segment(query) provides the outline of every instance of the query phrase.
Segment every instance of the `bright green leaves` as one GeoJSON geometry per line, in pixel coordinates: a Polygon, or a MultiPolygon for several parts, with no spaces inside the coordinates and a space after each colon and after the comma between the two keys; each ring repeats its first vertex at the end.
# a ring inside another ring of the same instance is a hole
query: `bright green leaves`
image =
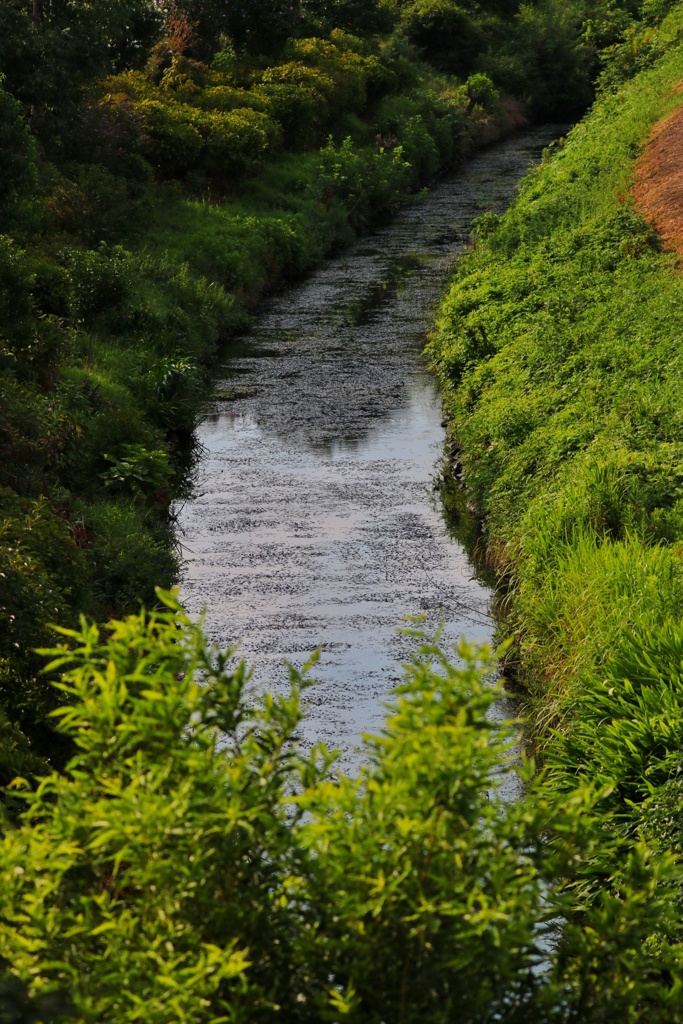
{"type": "Polygon", "coordinates": [[[79,748],[64,777],[50,776],[30,795],[25,827],[8,835],[2,865],[13,886],[5,890],[7,915],[17,924],[2,934],[0,950],[23,976],[33,977],[33,989],[67,987],[84,1015],[98,1020],[215,1021],[224,1018],[227,997],[238,1021],[241,997],[268,1008],[270,985],[282,986],[290,964],[282,964],[291,928],[290,879],[298,877],[296,845],[292,843],[284,788],[296,775],[292,738],[300,717],[297,699],[272,697],[259,709],[248,706],[243,693],[247,675],[242,663],[208,652],[199,628],[190,623],[170,596],[159,593],[168,610],[110,623],[104,643],[97,627],[83,623],[79,631],[63,631],[67,643],[52,653],[51,671],[66,669],[61,686],[72,702],[58,712],[62,726],[79,748]]]}
{"type": "Polygon", "coordinates": [[[250,694],[245,664],[208,649],[200,628],[188,620],[172,595],[159,591],[162,610],[64,632],[64,644],[49,653],[70,702],[57,716],[78,750],[64,774],[47,776],[34,791],[16,784],[28,809],[0,846],[0,955],[10,966],[8,989],[28,1002],[68,1001],[76,1020],[260,1024],[280,1020],[289,1024],[472,1021],[637,1021],[643,1005],[656,1021],[677,1010],[680,992],[659,970],[678,976],[678,953],[670,938],[676,931],[661,895],[679,879],[668,860],[653,861],[646,845],[626,849],[589,785],[549,800],[540,785],[510,804],[500,793],[506,778],[516,774],[513,723],[496,723],[491,713],[498,695],[491,652],[461,644],[453,662],[435,642],[414,633],[419,646],[393,699],[383,732],[367,740],[367,761],[358,778],[331,775],[332,756],[320,747],[303,756],[296,741],[305,676],[291,668],[289,695],[250,694]]]}
{"type": "Polygon", "coordinates": [[[405,684],[398,688],[383,734],[368,741],[369,762],[355,785],[347,781],[302,794],[297,801],[312,815],[303,828],[303,839],[313,855],[310,881],[316,905],[329,908],[311,937],[311,954],[336,979],[351,978],[359,1013],[346,1012],[352,1020],[449,1020],[457,1013],[474,1020],[513,993],[528,999],[527,974],[537,960],[535,931],[544,914],[541,876],[531,851],[548,819],[548,807],[534,815],[501,801],[495,792],[504,775],[514,770],[508,755],[512,736],[508,725],[494,726],[486,716],[499,692],[481,674],[492,666],[487,654],[461,644],[456,668],[434,644],[425,643],[407,668],[405,684]]]}
{"type": "Polygon", "coordinates": [[[679,1020],[680,880],[675,858],[680,855],[681,646],[679,620],[682,614],[680,458],[680,276],[628,199],[635,160],[681,77],[681,5],[660,28],[651,68],[612,96],[603,95],[592,112],[525,182],[518,202],[504,217],[482,221],[476,248],[464,259],[444,305],[432,351],[444,379],[468,494],[486,518],[490,554],[507,577],[506,627],[515,639],[515,671],[525,686],[536,735],[543,744],[548,769],[543,791],[572,798],[588,784],[601,792],[590,831],[577,841],[577,861],[565,865],[569,920],[555,963],[576,995],[575,1020],[679,1020]],[[613,993],[606,1009],[606,977],[613,993]]]}

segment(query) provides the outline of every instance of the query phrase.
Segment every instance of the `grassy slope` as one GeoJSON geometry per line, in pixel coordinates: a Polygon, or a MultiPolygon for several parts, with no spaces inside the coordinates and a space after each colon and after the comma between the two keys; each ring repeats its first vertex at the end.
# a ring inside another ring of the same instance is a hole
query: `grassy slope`
{"type": "Polygon", "coordinates": [[[661,250],[657,237],[638,215],[629,196],[636,161],[654,124],[682,101],[678,86],[683,76],[683,6],[668,16],[653,43],[653,66],[598,102],[592,112],[526,182],[516,205],[501,219],[482,222],[475,248],[460,265],[440,313],[430,352],[445,385],[447,406],[469,496],[486,522],[489,555],[508,584],[503,630],[514,638],[509,665],[526,688],[534,733],[555,768],[558,785],[581,776],[607,785],[625,828],[653,830],[677,847],[680,841],[673,811],[683,717],[683,353],[680,330],[683,307],[683,281],[674,256],[661,250]]]}

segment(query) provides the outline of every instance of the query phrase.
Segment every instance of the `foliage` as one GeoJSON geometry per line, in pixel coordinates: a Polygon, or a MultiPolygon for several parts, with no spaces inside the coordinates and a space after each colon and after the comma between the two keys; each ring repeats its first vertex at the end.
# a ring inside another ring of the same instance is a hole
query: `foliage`
{"type": "Polygon", "coordinates": [[[239,0],[174,0],[174,8],[186,16],[192,22],[197,24],[202,39],[213,48],[221,35],[228,35],[237,48],[253,52],[271,54],[281,49],[286,40],[294,34],[302,16],[301,0],[294,0],[290,3],[283,0],[252,0],[247,4],[239,0]]]}
{"type": "Polygon", "coordinates": [[[538,791],[511,805],[498,795],[502,779],[512,773],[510,723],[494,724],[489,713],[498,691],[483,674],[492,667],[490,652],[459,645],[460,668],[424,636],[397,691],[382,735],[368,739],[366,765],[357,779],[332,776],[333,757],[320,746],[302,755],[296,740],[307,677],[290,668],[290,693],[248,698],[245,663],[207,648],[199,627],[188,620],[171,594],[158,592],[163,609],[110,622],[104,632],[85,621],[49,653],[69,702],[56,713],[77,749],[65,772],[46,775],[33,791],[20,782],[13,788],[27,809],[0,844],[2,930],[0,940],[7,991],[45,1006],[59,997],[74,1019],[217,1022],[317,1021],[447,1021],[457,1012],[473,1022],[566,1021],[671,1020],[680,1010],[679,986],[669,986],[661,972],[679,970],[665,904],[655,887],[673,876],[671,865],[653,868],[642,845],[621,859],[619,904],[598,898],[569,929],[557,956],[543,943],[564,917],[566,881],[579,885],[598,870],[593,795],[584,787],[560,805],[547,802],[538,791]],[[661,933],[656,951],[641,947],[645,929],[661,933]],[[542,840],[548,826],[556,831],[553,845],[542,840]]]}
{"type": "Polygon", "coordinates": [[[48,204],[49,211],[55,218],[59,228],[69,233],[88,246],[94,246],[102,242],[117,241],[125,230],[142,225],[148,218],[150,204],[148,192],[144,187],[112,172],[100,164],[81,164],[68,167],[68,174],[61,177],[53,186],[48,204]]]}
{"type": "Polygon", "coordinates": [[[397,17],[395,6],[388,0],[337,0],[306,0],[304,9],[307,22],[314,25],[318,30],[329,31],[335,28],[342,29],[360,36],[366,36],[372,33],[387,33],[394,27],[397,17]]]}
{"type": "Polygon", "coordinates": [[[427,59],[440,69],[467,75],[474,68],[477,56],[484,46],[484,37],[479,27],[468,12],[451,0],[419,0],[404,11],[401,25],[407,39],[419,49],[427,59]]]}
{"type": "Polygon", "coordinates": [[[540,117],[577,112],[585,109],[591,98],[592,51],[585,37],[585,18],[580,4],[561,0],[540,0],[536,4],[526,3],[521,5],[513,23],[512,30],[497,50],[482,61],[483,67],[497,85],[514,94],[522,96],[536,115],[540,117]]]}
{"type": "Polygon", "coordinates": [[[6,217],[19,197],[25,194],[34,180],[35,170],[33,163],[33,145],[30,135],[22,118],[20,105],[3,87],[3,80],[0,75],[0,209],[6,217]]]}
{"type": "Polygon", "coordinates": [[[373,217],[393,212],[400,206],[402,197],[409,189],[412,177],[410,165],[403,159],[402,148],[398,146],[389,151],[358,151],[354,146],[351,139],[347,138],[337,148],[331,138],[320,154],[320,169],[315,182],[316,191],[325,202],[338,202],[346,209],[351,226],[357,228],[369,223],[373,217]]]}
{"type": "MultiPolygon", "coordinates": [[[[507,657],[508,670],[524,690],[536,742],[548,763],[548,785],[566,794],[588,778],[604,787],[610,834],[632,844],[643,835],[658,846],[657,858],[681,851],[678,800],[680,767],[680,620],[683,609],[680,408],[681,355],[677,327],[683,287],[673,259],[635,209],[629,194],[636,160],[655,122],[680,101],[676,90],[683,71],[683,11],[679,5],[659,27],[652,43],[660,57],[615,92],[605,91],[589,116],[547,153],[542,167],[528,176],[516,205],[503,218],[489,217],[479,222],[476,248],[462,261],[443,307],[430,352],[447,388],[447,402],[469,498],[486,521],[490,560],[505,578],[504,627],[516,642],[507,657]]],[[[604,888],[620,900],[619,885],[600,872],[582,888],[580,898],[590,901],[604,888]]],[[[680,887],[675,884],[666,897],[680,910],[680,887]]]]}
{"type": "Polygon", "coordinates": [[[679,774],[681,739],[678,733],[681,726],[680,702],[683,698],[683,682],[681,678],[681,660],[683,637],[680,619],[671,617],[658,627],[645,631],[640,624],[620,644],[618,654],[607,662],[601,679],[591,678],[582,689],[582,711],[550,758],[558,766],[557,785],[573,786],[576,778],[585,772],[588,766],[599,784],[607,786],[617,813],[644,802],[659,788],[679,774]]]}
{"type": "Polygon", "coordinates": [[[161,30],[162,16],[159,7],[151,0],[100,0],[97,4],[83,0],[52,0],[48,3],[37,0],[34,8],[22,0],[5,0],[0,11],[0,72],[6,76],[8,88],[18,99],[34,108],[33,128],[40,127],[43,140],[50,142],[47,133],[57,120],[61,121],[85,85],[106,74],[132,65],[144,58],[147,47],[161,30]]]}
{"type": "Polygon", "coordinates": [[[106,487],[116,490],[130,491],[134,497],[143,497],[147,494],[157,492],[166,485],[170,470],[167,453],[162,449],[151,450],[139,444],[125,444],[117,455],[103,454],[104,459],[110,464],[109,468],[100,475],[106,487]]]}
{"type": "Polygon", "coordinates": [[[93,594],[90,603],[95,612],[103,618],[112,614],[118,609],[135,607],[142,601],[151,605],[155,600],[154,585],[172,584],[177,572],[176,557],[170,546],[168,531],[141,501],[123,496],[112,499],[111,494],[104,494],[91,504],[84,504],[81,511],[83,527],[88,539],[86,553],[93,582],[93,594]]]}

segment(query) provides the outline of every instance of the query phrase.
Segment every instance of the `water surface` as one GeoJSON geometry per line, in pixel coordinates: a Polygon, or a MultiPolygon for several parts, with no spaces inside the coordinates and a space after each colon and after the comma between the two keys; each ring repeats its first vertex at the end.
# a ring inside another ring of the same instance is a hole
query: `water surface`
{"type": "Polygon", "coordinates": [[[434,486],[444,442],[440,393],[420,354],[453,260],[467,243],[473,220],[487,210],[501,212],[513,198],[518,180],[560,130],[549,126],[527,132],[475,157],[378,232],[362,240],[299,284],[265,303],[253,329],[223,367],[199,439],[207,451],[197,472],[195,497],[178,512],[185,561],[181,597],[193,615],[205,608],[207,634],[223,647],[241,640],[241,651],[255,668],[255,683],[277,689],[286,684],[285,658],[299,666],[317,645],[322,649],[303,732],[306,744],[319,739],[343,751],[346,768],[356,766],[359,735],[380,730],[387,693],[398,680],[414,641],[395,631],[404,615],[422,613],[427,631],[444,621],[448,637],[490,642],[494,628],[489,592],[445,522],[434,486]]]}

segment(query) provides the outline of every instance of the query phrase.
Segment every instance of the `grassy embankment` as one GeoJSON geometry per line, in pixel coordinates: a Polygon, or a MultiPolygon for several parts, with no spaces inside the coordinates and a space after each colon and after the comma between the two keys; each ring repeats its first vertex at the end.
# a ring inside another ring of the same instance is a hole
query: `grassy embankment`
{"type": "Polygon", "coordinates": [[[683,739],[683,356],[681,341],[683,285],[679,264],[637,212],[631,195],[636,163],[654,124],[680,104],[683,73],[683,8],[678,4],[656,32],[647,31],[616,52],[596,108],[527,180],[515,206],[503,218],[484,218],[474,248],[461,263],[442,308],[430,351],[445,387],[448,413],[468,499],[484,520],[487,552],[504,585],[501,632],[514,638],[507,669],[525,692],[531,734],[547,760],[555,786],[570,788],[579,778],[608,786],[605,804],[627,835],[643,834],[681,850],[679,802],[683,739]],[[650,65],[621,86],[609,85],[636,65],[650,65]]]}

